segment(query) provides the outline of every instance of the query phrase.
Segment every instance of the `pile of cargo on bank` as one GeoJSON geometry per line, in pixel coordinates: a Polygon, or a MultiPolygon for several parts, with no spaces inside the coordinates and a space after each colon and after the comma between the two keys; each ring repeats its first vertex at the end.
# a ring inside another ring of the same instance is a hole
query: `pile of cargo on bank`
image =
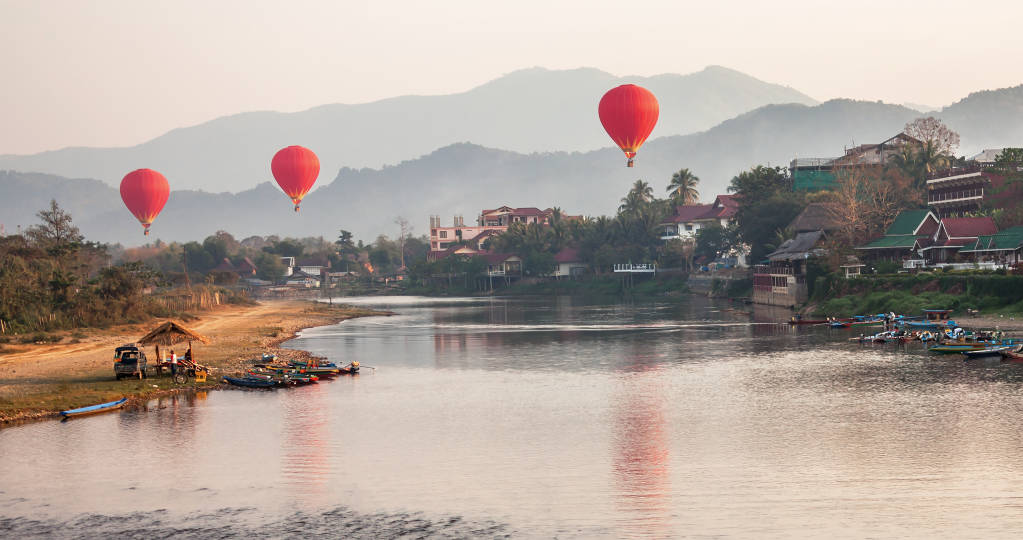
{"type": "Polygon", "coordinates": [[[917,341],[922,342],[929,352],[943,354],[964,354],[968,359],[990,356],[1001,356],[1008,361],[1023,361],[1023,355],[1019,354],[1023,347],[1023,341],[1007,338],[1002,330],[976,331],[963,328],[950,318],[950,310],[940,309],[931,309],[918,316],[897,315],[893,313],[854,316],[849,318],[830,318],[819,320],[810,320],[795,316],[788,322],[792,325],[821,325],[837,330],[873,327],[882,327],[882,331],[872,334],[861,334],[848,340],[863,343],[905,343],[917,341]]]}
{"type": "Polygon", "coordinates": [[[339,366],[331,362],[322,362],[314,359],[305,361],[294,360],[289,362],[279,362],[275,355],[264,354],[262,358],[254,362],[254,366],[239,376],[223,376],[222,381],[231,385],[252,388],[269,388],[313,384],[321,380],[332,379],[341,375],[355,375],[359,373],[361,367],[359,361],[354,361],[344,366],[339,366]]]}

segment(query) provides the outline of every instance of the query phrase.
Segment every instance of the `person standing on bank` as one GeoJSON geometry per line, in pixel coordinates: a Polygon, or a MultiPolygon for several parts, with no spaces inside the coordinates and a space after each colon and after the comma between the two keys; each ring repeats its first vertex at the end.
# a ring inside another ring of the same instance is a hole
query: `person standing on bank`
{"type": "Polygon", "coordinates": [[[178,360],[177,356],[174,350],[172,348],[171,353],[171,359],[170,366],[172,377],[176,375],[178,360]]]}

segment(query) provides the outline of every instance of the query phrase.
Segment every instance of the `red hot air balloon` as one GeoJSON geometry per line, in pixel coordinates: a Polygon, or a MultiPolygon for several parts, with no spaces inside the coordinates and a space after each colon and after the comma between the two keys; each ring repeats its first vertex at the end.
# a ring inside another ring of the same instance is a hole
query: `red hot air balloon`
{"type": "Polygon", "coordinates": [[[120,187],[120,194],[126,206],[144,227],[144,234],[148,236],[150,226],[152,222],[160,212],[169,198],[169,184],[165,177],[159,172],[149,169],[139,169],[127,174],[122,180],[120,187]]]}
{"type": "Polygon", "coordinates": [[[299,205],[302,199],[310,190],[318,177],[320,165],[317,156],[312,151],[300,146],[289,146],[278,151],[274,156],[271,163],[271,171],[277,182],[284,192],[291,198],[295,205],[295,211],[299,211],[299,205]]]}
{"type": "Polygon", "coordinates": [[[599,117],[603,126],[612,139],[624,152],[628,159],[627,166],[633,168],[633,160],[637,151],[652,131],[658,119],[659,107],[657,100],[652,93],[644,88],[629,83],[612,89],[601,98],[598,108],[599,117]]]}

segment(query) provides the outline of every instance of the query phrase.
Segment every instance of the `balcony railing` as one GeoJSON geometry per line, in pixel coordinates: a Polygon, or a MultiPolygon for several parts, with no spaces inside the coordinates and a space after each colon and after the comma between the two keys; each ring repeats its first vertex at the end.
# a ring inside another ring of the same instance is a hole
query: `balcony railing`
{"type": "Polygon", "coordinates": [[[624,272],[647,273],[656,273],[656,265],[651,263],[642,263],[638,264],[626,263],[624,264],[614,264],[614,271],[619,273],[624,272]]]}
{"type": "Polygon", "coordinates": [[[926,176],[926,180],[931,180],[945,178],[962,175],[979,172],[983,171],[985,167],[981,165],[972,165],[966,167],[952,168],[939,171],[930,174],[926,176]]]}
{"type": "Polygon", "coordinates": [[[971,189],[949,192],[930,192],[928,195],[928,203],[962,200],[974,198],[983,198],[984,192],[983,188],[977,188],[975,189],[971,189]]]}
{"type": "Polygon", "coordinates": [[[794,275],[794,271],[791,267],[759,265],[755,265],[753,270],[755,274],[763,274],[786,275],[794,275]]]}

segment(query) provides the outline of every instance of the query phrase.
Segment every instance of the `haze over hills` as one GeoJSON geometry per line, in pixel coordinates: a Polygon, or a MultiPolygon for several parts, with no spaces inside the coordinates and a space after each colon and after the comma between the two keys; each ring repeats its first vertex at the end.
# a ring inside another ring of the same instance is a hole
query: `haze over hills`
{"type": "Polygon", "coordinates": [[[595,69],[551,70],[536,68],[520,70],[460,94],[433,96],[405,96],[359,105],[325,105],[297,113],[253,112],[219,118],[196,126],[178,129],[145,143],[129,148],[70,148],[26,156],[0,155],[0,169],[51,173],[62,176],[96,178],[116,186],[127,172],[144,167],[160,170],[176,189],[239,192],[271,179],[269,161],[277,149],[294,144],[306,146],[318,153],[321,161],[321,182],[329,181],[341,167],[382,167],[420,156],[452,143],[467,142],[519,152],[582,151],[597,149],[611,144],[596,115],[598,99],[611,87],[630,82],[645,86],[658,96],[662,114],[652,137],[698,132],[763,105],[781,103],[816,104],[813,99],[788,87],[767,83],[729,69],[715,66],[687,75],[667,74],[650,77],[617,77],[595,69]]]}
{"type": "Polygon", "coordinates": [[[943,109],[936,115],[959,132],[962,139],[960,154],[969,156],[987,148],[999,148],[1008,146],[1023,147],[1023,84],[1008,88],[974,92],[965,98],[943,109]]]}
{"type": "MultiPolygon", "coordinates": [[[[298,215],[290,211],[290,203],[274,184],[254,182],[250,188],[237,194],[176,190],[154,226],[154,237],[166,240],[199,240],[221,228],[241,238],[252,234],[333,237],[338,229],[346,228],[367,241],[381,233],[394,234],[393,218],[400,215],[410,220],[418,233],[425,233],[428,215],[440,215],[446,224],[454,213],[462,215],[471,223],[480,209],[505,204],[516,206],[559,206],[567,212],[591,215],[612,214],[633,180],[644,178],[661,196],[672,172],[686,166],[701,178],[699,189],[705,201],[724,191],[732,175],[758,164],[785,165],[794,157],[835,157],[853,145],[879,142],[901,131],[919,112],[906,107],[875,102],[833,100],[818,105],[786,104],[763,106],[699,133],[653,138],[640,150],[635,169],[625,169],[622,152],[610,146],[587,152],[550,152],[526,154],[465,143],[450,144],[414,159],[376,169],[342,167],[331,182],[324,168],[319,185],[305,200],[298,215]]],[[[42,174],[0,173],[0,221],[13,233],[17,224],[33,224],[35,213],[54,197],[70,210],[89,238],[135,245],[145,242],[135,221],[122,206],[116,189],[96,180],[73,180],[42,174]]],[[[938,115],[963,135],[959,155],[971,155],[987,147],[1023,146],[1023,86],[976,93],[942,110],[938,115]]]]}
{"type": "MultiPolygon", "coordinates": [[[[419,233],[425,233],[429,215],[438,214],[447,223],[453,214],[463,214],[470,223],[481,208],[507,204],[515,206],[561,206],[566,212],[593,215],[612,214],[631,183],[638,178],[646,179],[662,195],[672,172],[687,166],[702,178],[699,188],[705,200],[724,192],[732,175],[757,164],[785,165],[794,156],[830,156],[841,154],[844,146],[866,142],[878,142],[900,131],[917,113],[901,106],[837,100],[814,106],[792,104],[768,106],[740,116],[702,133],[653,139],[640,152],[635,169],[624,168],[625,158],[616,147],[581,153],[559,152],[524,154],[463,143],[447,146],[422,157],[379,169],[342,169],[334,180],[313,191],[303,202],[301,213],[291,212],[289,202],[276,186],[267,182],[237,194],[175,191],[154,226],[153,238],[168,240],[199,240],[221,228],[240,238],[249,235],[333,236],[340,227],[353,231],[359,237],[370,241],[376,234],[393,232],[396,215],[408,218],[419,233]]],[[[12,173],[0,177],[0,213],[10,229],[14,223],[29,224],[51,196],[68,203],[82,229],[90,238],[136,245],[144,241],[140,228],[121,204],[117,190],[94,181],[85,182],[88,200],[69,190],[75,181],[40,175],[12,173]]]]}

